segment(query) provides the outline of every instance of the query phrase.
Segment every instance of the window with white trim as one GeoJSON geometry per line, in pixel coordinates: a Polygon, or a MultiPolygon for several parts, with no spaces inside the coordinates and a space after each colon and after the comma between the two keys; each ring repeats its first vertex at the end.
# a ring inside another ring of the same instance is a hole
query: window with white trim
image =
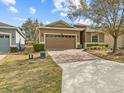
{"type": "Polygon", "coordinates": [[[5,38],[9,38],[9,35],[5,35],[5,38]]]}
{"type": "Polygon", "coordinates": [[[0,38],[4,38],[4,35],[0,34],[0,38]]]}
{"type": "Polygon", "coordinates": [[[98,34],[94,33],[92,35],[92,42],[98,42],[98,34]]]}

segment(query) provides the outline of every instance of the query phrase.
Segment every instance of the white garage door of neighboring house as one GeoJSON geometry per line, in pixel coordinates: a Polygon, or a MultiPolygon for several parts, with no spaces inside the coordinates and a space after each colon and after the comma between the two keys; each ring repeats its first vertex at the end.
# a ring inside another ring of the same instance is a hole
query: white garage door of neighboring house
{"type": "Polygon", "coordinates": [[[76,48],[76,36],[70,35],[57,35],[51,34],[47,34],[46,36],[46,40],[45,44],[47,49],[72,49],[76,48]]]}
{"type": "Polygon", "coordinates": [[[0,53],[3,53],[11,51],[10,50],[10,44],[9,35],[6,35],[0,34],[0,53]]]}

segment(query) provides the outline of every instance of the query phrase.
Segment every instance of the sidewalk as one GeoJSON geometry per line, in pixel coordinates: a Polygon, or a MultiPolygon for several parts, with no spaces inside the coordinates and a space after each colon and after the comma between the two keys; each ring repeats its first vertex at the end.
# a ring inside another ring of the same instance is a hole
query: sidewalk
{"type": "Polygon", "coordinates": [[[4,54],[0,54],[0,60],[1,60],[7,55],[4,54]]]}

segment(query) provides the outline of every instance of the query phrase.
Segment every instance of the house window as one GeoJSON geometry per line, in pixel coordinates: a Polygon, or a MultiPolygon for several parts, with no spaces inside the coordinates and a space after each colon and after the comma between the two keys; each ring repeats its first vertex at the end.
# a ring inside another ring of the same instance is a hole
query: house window
{"type": "Polygon", "coordinates": [[[4,38],[4,35],[0,34],[0,38],[4,38]]]}
{"type": "Polygon", "coordinates": [[[98,34],[92,34],[92,42],[98,42],[98,34]]]}
{"type": "Polygon", "coordinates": [[[5,35],[5,38],[9,38],[9,35],[5,35]]]}

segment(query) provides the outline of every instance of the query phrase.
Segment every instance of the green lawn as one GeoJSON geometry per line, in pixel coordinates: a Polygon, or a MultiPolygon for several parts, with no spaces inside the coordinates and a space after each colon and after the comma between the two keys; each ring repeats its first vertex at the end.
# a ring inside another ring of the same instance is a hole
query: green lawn
{"type": "Polygon", "coordinates": [[[116,54],[118,55],[109,54],[105,51],[107,50],[88,50],[87,52],[97,56],[104,59],[113,61],[121,63],[124,63],[124,55],[122,55],[116,54]]]}
{"type": "Polygon", "coordinates": [[[40,54],[36,53],[35,54],[35,59],[33,60],[28,60],[28,56],[23,54],[18,55],[16,54],[10,54],[2,60],[0,62],[0,93],[61,93],[61,79],[62,75],[61,72],[61,68],[53,61],[49,55],[46,56],[48,57],[44,60],[39,59],[38,56],[40,54]],[[30,63],[29,61],[35,61],[34,63],[30,63]]]}

